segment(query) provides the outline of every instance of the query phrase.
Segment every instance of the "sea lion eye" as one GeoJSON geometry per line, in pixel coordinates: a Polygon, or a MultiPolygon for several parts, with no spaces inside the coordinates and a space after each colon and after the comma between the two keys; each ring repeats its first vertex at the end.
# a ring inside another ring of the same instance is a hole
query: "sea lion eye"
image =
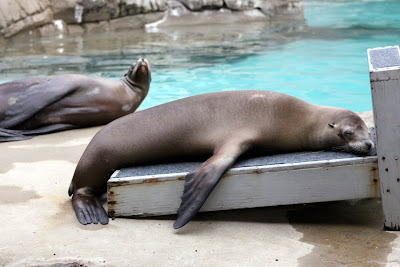
{"type": "Polygon", "coordinates": [[[330,128],[334,128],[335,127],[335,123],[329,123],[328,125],[330,128]]]}
{"type": "Polygon", "coordinates": [[[353,132],[349,130],[345,130],[342,134],[338,134],[339,136],[339,137],[343,138],[347,138],[353,135],[354,134],[353,132]]]}
{"type": "Polygon", "coordinates": [[[348,130],[344,131],[343,135],[348,136],[354,135],[353,134],[353,132],[348,130]]]}

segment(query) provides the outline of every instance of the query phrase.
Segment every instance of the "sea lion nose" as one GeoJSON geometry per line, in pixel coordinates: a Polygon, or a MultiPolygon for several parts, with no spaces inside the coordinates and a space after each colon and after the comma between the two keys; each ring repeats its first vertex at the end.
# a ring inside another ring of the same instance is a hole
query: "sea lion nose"
{"type": "Polygon", "coordinates": [[[370,150],[371,149],[373,148],[373,143],[369,140],[364,142],[366,147],[370,150]]]}
{"type": "Polygon", "coordinates": [[[140,63],[142,65],[147,66],[148,64],[147,60],[144,58],[138,58],[140,59],[136,62],[139,64],[140,63]]]}

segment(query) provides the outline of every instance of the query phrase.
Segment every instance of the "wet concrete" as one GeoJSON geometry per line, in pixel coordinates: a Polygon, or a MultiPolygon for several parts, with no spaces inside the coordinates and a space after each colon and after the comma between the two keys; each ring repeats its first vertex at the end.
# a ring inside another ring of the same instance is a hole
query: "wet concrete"
{"type": "Polygon", "coordinates": [[[0,206],[1,204],[10,203],[15,203],[24,202],[28,201],[32,199],[40,198],[40,196],[33,190],[24,190],[23,188],[16,186],[0,186],[0,206]]]}
{"type": "Polygon", "coordinates": [[[287,215],[290,224],[299,232],[303,233],[303,237],[299,240],[311,244],[315,247],[311,253],[299,259],[300,266],[315,266],[315,262],[322,266],[381,266],[385,265],[388,255],[392,252],[391,243],[396,239],[397,235],[393,233],[383,231],[383,226],[384,220],[380,201],[376,199],[364,200],[354,203],[341,201],[339,202],[312,204],[289,211],[287,215]]]}
{"type": "Polygon", "coordinates": [[[67,161],[73,163],[77,163],[81,155],[93,136],[102,127],[92,127],[94,128],[79,129],[72,131],[66,131],[55,134],[51,134],[44,136],[38,136],[31,140],[5,143],[1,144],[3,157],[2,156],[0,167],[0,174],[5,173],[14,167],[14,163],[19,162],[31,163],[49,160],[58,160],[67,161]],[[60,140],[67,140],[64,142],[60,142],[60,140]]]}

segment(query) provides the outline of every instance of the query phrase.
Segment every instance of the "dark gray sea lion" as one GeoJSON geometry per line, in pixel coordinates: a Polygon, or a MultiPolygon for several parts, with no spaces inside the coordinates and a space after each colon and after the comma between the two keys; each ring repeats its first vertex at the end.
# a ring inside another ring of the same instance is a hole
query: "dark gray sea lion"
{"type": "Polygon", "coordinates": [[[150,67],[146,59],[139,59],[120,80],[111,80],[75,74],[66,74],[50,76],[41,76],[8,82],[0,85],[0,141],[12,141],[28,139],[35,135],[76,128],[103,125],[115,119],[133,112],[136,110],[148,93],[151,77],[150,67]]]}
{"type": "Polygon", "coordinates": [[[359,154],[366,154],[374,147],[369,135],[369,130],[363,121],[357,114],[345,109],[312,105],[294,97],[275,92],[250,90],[252,91],[240,91],[222,92],[193,96],[161,105],[126,116],[110,123],[97,133],[84,152],[76,168],[69,190],[69,195],[73,194],[72,203],[79,221],[83,224],[98,223],[107,224],[108,217],[99,200],[99,195],[105,192],[107,181],[115,170],[125,167],[184,159],[195,156],[210,157],[193,172],[187,175],[182,200],[174,227],[179,228],[186,224],[199,210],[222,176],[241,154],[252,148],[260,148],[267,153],[279,153],[295,151],[340,149],[359,154]]]}

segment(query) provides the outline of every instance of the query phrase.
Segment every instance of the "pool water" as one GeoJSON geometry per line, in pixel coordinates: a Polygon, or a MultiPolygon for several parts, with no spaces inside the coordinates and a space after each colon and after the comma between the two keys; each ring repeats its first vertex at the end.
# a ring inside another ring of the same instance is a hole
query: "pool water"
{"type": "Polygon", "coordinates": [[[272,27],[264,23],[250,23],[243,25],[213,26],[202,26],[190,28],[175,28],[152,33],[141,30],[131,32],[90,35],[79,37],[36,38],[32,36],[12,39],[1,46],[0,75],[0,82],[31,76],[70,73],[80,73],[114,79],[120,78],[139,57],[147,57],[152,67],[152,82],[149,95],[140,107],[142,109],[187,96],[209,92],[228,90],[253,89],[272,90],[289,94],[315,104],[343,107],[356,111],[372,110],[366,52],[367,48],[395,45],[400,44],[400,1],[317,1],[305,0],[305,21],[287,22],[272,27]]]}

